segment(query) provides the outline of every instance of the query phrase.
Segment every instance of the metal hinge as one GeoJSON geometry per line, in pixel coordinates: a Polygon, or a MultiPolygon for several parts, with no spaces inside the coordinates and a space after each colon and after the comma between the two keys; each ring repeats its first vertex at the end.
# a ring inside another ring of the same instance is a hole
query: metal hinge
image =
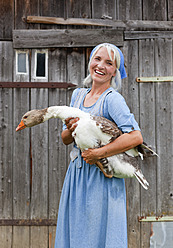
{"type": "Polygon", "coordinates": [[[141,83],[140,82],[144,83],[151,82],[173,82],[173,76],[166,76],[162,77],[158,76],[159,77],[138,77],[136,78],[136,82],[137,82],[141,83]]]}
{"type": "Polygon", "coordinates": [[[138,219],[139,222],[173,222],[173,216],[139,216],[138,219]]]}

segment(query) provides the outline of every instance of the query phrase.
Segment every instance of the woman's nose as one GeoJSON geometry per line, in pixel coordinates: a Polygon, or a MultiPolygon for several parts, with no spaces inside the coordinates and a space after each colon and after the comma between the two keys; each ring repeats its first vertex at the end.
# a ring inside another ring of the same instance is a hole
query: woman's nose
{"type": "Polygon", "coordinates": [[[102,69],[106,66],[104,66],[104,62],[100,61],[98,64],[98,68],[101,69],[102,69]]]}

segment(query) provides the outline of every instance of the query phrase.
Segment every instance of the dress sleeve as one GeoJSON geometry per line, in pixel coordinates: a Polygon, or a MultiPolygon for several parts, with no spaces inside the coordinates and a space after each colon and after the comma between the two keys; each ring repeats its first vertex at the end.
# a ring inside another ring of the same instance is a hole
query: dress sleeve
{"type": "Polygon", "coordinates": [[[133,114],[131,113],[129,108],[126,103],[125,100],[122,95],[116,92],[111,92],[113,93],[108,94],[105,100],[105,115],[107,115],[107,118],[115,122],[121,131],[125,133],[128,133],[135,130],[140,130],[139,126],[135,119],[133,114]]]}

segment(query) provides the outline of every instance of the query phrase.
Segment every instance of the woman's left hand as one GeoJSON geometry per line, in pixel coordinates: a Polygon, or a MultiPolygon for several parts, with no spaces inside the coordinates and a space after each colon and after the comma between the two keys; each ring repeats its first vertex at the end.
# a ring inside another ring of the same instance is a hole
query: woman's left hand
{"type": "Polygon", "coordinates": [[[98,160],[96,155],[97,149],[88,149],[84,151],[83,150],[82,154],[81,154],[85,162],[91,164],[95,164],[98,160]]]}

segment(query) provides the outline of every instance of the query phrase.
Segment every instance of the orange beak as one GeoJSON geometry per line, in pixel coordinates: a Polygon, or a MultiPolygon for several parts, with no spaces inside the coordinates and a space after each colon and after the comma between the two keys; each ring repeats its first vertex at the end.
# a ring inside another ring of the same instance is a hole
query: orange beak
{"type": "Polygon", "coordinates": [[[26,128],[26,126],[23,121],[22,119],[21,121],[16,129],[16,131],[22,130],[22,129],[26,128]]]}

